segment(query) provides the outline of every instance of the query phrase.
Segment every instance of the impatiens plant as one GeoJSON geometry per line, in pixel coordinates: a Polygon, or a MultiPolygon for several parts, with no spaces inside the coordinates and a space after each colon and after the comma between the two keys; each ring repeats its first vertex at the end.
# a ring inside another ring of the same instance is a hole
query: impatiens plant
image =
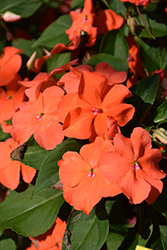
{"type": "Polygon", "coordinates": [[[162,1],[138,0],[103,0],[95,1],[91,0],[29,1],[15,1],[7,0],[0,3],[0,249],[5,250],[136,250],[142,249],[167,250],[167,131],[167,50],[165,42],[167,38],[167,18],[166,3],[162,1]]]}

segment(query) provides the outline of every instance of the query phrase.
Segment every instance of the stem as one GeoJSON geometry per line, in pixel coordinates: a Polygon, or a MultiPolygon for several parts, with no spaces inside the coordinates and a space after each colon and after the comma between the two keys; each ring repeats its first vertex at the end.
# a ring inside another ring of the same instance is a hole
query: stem
{"type": "Polygon", "coordinates": [[[142,235],[141,237],[142,227],[142,219],[141,206],[139,203],[137,206],[138,217],[139,227],[139,238],[138,245],[142,244],[141,243],[142,235]]]}
{"type": "Polygon", "coordinates": [[[152,34],[148,28],[144,20],[138,7],[137,5],[136,8],[136,9],[144,25],[146,29],[150,35],[154,40],[156,39],[152,34]]]}
{"type": "Polygon", "coordinates": [[[9,37],[7,37],[7,40],[11,39],[9,40],[15,40],[15,38],[12,34],[4,23],[0,17],[0,22],[3,28],[5,29],[7,35],[8,33],[9,37]]]}

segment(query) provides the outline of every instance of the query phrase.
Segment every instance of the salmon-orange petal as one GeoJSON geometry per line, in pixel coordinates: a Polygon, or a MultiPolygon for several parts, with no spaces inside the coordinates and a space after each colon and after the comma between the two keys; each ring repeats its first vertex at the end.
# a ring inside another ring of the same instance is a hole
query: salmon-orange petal
{"type": "Polygon", "coordinates": [[[25,165],[21,163],[21,172],[23,179],[26,183],[30,183],[34,177],[36,173],[36,169],[33,168],[25,165]]]}
{"type": "MultiPolygon", "coordinates": [[[[130,201],[131,204],[138,204],[145,200],[148,197],[151,190],[151,185],[143,178],[139,176],[136,179],[136,173],[132,168],[125,176],[124,178],[118,185],[130,201]]],[[[141,173],[140,173],[141,175],[143,174],[141,173]]],[[[141,170],[136,170],[139,171],[141,170]]]]}
{"type": "Polygon", "coordinates": [[[111,183],[117,183],[122,180],[127,172],[129,171],[133,163],[133,161],[127,159],[122,156],[116,152],[115,151],[111,151],[113,152],[106,153],[101,156],[99,160],[99,166],[98,170],[100,174],[107,178],[111,183]]]}
{"type": "Polygon", "coordinates": [[[67,152],[63,155],[63,159],[58,162],[59,170],[59,175],[61,182],[67,186],[72,188],[77,186],[81,181],[84,175],[89,172],[90,167],[89,166],[87,162],[83,161],[82,157],[76,152],[69,152],[71,151],[67,152]],[[70,179],[69,177],[70,175],[70,179]]]}
{"type": "Polygon", "coordinates": [[[101,75],[105,76],[108,80],[108,84],[111,85],[118,83],[121,83],[125,81],[127,77],[127,73],[124,71],[117,71],[113,69],[110,65],[104,62],[101,62],[97,64],[95,68],[95,71],[100,73],[101,75]]]}
{"type": "MultiPolygon", "coordinates": [[[[66,226],[66,222],[61,220],[58,216],[56,219],[56,220],[53,225],[47,232],[43,234],[33,238],[31,237],[29,238],[33,241],[32,246],[37,246],[36,247],[38,248],[34,248],[37,249],[44,250],[61,250],[62,248],[62,240],[65,232],[66,226]]],[[[31,250],[35,249],[32,247],[32,248],[30,247],[31,250]]]]}
{"type": "Polygon", "coordinates": [[[120,188],[114,183],[112,183],[98,172],[99,164],[98,160],[101,154],[102,155],[106,152],[112,150],[112,145],[110,141],[97,137],[93,143],[86,145],[82,147],[79,154],[75,152],[66,152],[63,156],[63,160],[58,161],[60,179],[63,184],[63,189],[64,193],[63,193],[65,200],[77,210],[83,210],[85,214],[89,214],[93,207],[100,201],[102,197],[114,196],[122,192],[120,188]]]}
{"type": "Polygon", "coordinates": [[[99,74],[96,72],[83,71],[82,73],[78,91],[78,94],[81,99],[87,102],[96,107],[100,107],[101,105],[103,96],[107,88],[107,79],[103,76],[100,74],[99,74]]]}
{"type": "Polygon", "coordinates": [[[95,21],[94,24],[97,28],[97,30],[98,34],[103,35],[108,31],[115,29],[119,29],[123,24],[124,23],[124,19],[113,11],[114,10],[108,9],[104,10],[100,10],[96,13],[95,17],[95,21]]]}
{"type": "Polygon", "coordinates": [[[74,137],[78,139],[87,139],[91,136],[92,132],[92,123],[94,119],[94,113],[89,111],[90,110],[85,110],[79,107],[70,111],[66,117],[64,121],[63,127],[64,133],[67,137],[74,137]]]}

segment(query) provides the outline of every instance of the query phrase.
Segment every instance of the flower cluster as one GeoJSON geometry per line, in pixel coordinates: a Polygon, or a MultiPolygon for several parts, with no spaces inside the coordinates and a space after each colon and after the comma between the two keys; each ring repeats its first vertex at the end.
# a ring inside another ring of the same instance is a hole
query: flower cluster
{"type": "MultiPolygon", "coordinates": [[[[61,250],[63,245],[63,238],[66,233],[66,248],[70,249],[73,238],[68,231],[68,227],[73,232],[75,223],[81,216],[84,221],[95,216],[92,223],[96,226],[108,219],[108,232],[112,207],[108,202],[114,201],[120,198],[131,207],[142,203],[147,206],[154,203],[162,193],[166,175],[162,162],[166,160],[167,137],[166,118],[166,96],[167,89],[165,75],[167,71],[167,62],[162,62],[166,56],[166,47],[161,52],[162,59],[159,65],[152,60],[160,50],[153,48],[155,55],[147,60],[143,55],[149,48],[149,40],[151,32],[143,33],[148,30],[147,23],[156,27],[151,30],[159,37],[161,33],[167,34],[164,26],[161,22],[162,31],[158,30],[156,20],[145,22],[145,13],[140,13],[139,5],[146,7],[151,0],[119,0],[117,14],[110,7],[115,4],[101,1],[95,6],[94,0],[85,0],[83,9],[73,10],[56,24],[61,34],[61,27],[67,26],[62,38],[55,36],[58,42],[52,46],[52,41],[49,36],[50,28],[46,29],[47,23],[39,26],[42,34],[31,48],[22,50],[22,41],[25,46],[31,42],[24,39],[3,48],[0,58],[0,168],[0,193],[1,197],[0,212],[11,199],[19,197],[17,201],[22,202],[19,195],[27,188],[28,190],[25,204],[20,205],[15,219],[9,209],[9,217],[0,219],[0,231],[4,231],[8,227],[17,232],[21,232],[25,236],[30,238],[26,250],[61,250]],[[45,216],[38,229],[31,234],[24,229],[18,218],[24,218],[29,227],[40,210],[41,214],[44,205],[45,216]],[[143,22],[140,30],[136,26],[139,16],[143,22]],[[37,54],[42,46],[45,53],[36,59],[37,54]],[[72,18],[72,26],[65,23],[68,18],[72,18]],[[6,189],[1,196],[1,186],[6,189]],[[23,58],[28,54],[26,64],[23,58]],[[49,37],[45,42],[45,33],[49,37]],[[122,4],[128,1],[132,4],[122,4]],[[142,36],[149,39],[142,40],[142,36]],[[39,229],[43,223],[44,227],[39,229]],[[25,219],[28,213],[29,218],[25,219]],[[65,39],[69,41],[63,43],[65,39]]],[[[0,16],[0,21],[9,37],[12,37],[4,22],[14,22],[21,19],[21,15],[10,12],[7,16],[4,12],[0,16]]],[[[60,4],[59,12],[65,13],[69,11],[70,2],[66,0],[60,4]]],[[[97,250],[102,249],[106,239],[107,232],[104,241],[99,243],[97,250]]],[[[46,16],[49,20],[49,13],[56,14],[49,10],[46,16]]],[[[138,219],[135,214],[134,221],[138,223],[138,219]]],[[[54,15],[50,19],[57,19],[54,15]]],[[[53,21],[47,20],[48,24],[53,21]]]]}
{"type": "Polygon", "coordinates": [[[103,10],[99,10],[94,13],[92,0],[85,0],[84,8],[83,8],[82,12],[78,13],[77,11],[71,11],[70,14],[73,21],[72,25],[65,33],[69,35],[69,39],[72,43],[72,44],[69,49],[76,49],[83,40],[86,41],[86,46],[91,47],[89,46],[93,46],[96,40],[97,36],[97,34],[103,35],[108,31],[114,29],[118,29],[122,26],[124,21],[123,18],[110,9],[103,10]]]}

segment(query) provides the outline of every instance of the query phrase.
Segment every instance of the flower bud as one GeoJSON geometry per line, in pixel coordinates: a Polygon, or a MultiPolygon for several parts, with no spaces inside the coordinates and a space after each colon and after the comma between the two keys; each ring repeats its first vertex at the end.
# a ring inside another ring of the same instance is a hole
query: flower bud
{"type": "Polygon", "coordinates": [[[155,130],[153,134],[153,140],[157,142],[160,142],[166,145],[167,145],[167,131],[163,128],[159,128],[155,130]]]}
{"type": "Polygon", "coordinates": [[[14,13],[10,11],[6,11],[2,16],[2,19],[6,22],[13,22],[17,21],[21,19],[21,16],[14,13]]]}

